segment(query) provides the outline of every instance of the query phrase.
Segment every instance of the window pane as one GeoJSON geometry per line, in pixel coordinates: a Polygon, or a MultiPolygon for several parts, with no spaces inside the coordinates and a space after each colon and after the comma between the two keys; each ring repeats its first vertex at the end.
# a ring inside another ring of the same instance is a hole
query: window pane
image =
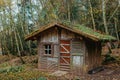
{"type": "Polygon", "coordinates": [[[51,54],[51,50],[49,50],[49,54],[51,54]]]}
{"type": "Polygon", "coordinates": [[[45,45],[45,49],[47,49],[47,46],[49,45],[45,45]]]}
{"type": "Polygon", "coordinates": [[[47,54],[47,50],[45,50],[45,54],[47,54]]]}
{"type": "Polygon", "coordinates": [[[45,54],[51,54],[51,45],[44,45],[45,54]]]}

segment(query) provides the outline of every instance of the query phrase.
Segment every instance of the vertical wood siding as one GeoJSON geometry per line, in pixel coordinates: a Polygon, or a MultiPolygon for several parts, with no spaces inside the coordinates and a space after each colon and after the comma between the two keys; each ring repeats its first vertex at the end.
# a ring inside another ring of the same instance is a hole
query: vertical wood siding
{"type": "Polygon", "coordinates": [[[40,42],[49,42],[58,43],[58,33],[57,28],[56,30],[53,26],[53,28],[47,30],[41,33],[41,37],[40,42]]]}
{"type": "Polygon", "coordinates": [[[40,54],[39,59],[39,64],[38,62],[39,67],[38,65],[39,69],[47,71],[53,71],[58,70],[58,59],[59,51],[58,36],[58,30],[54,27],[45,31],[40,34],[41,37],[39,43],[40,47],[39,45],[40,48],[38,49],[40,50],[38,54],[40,54]],[[42,55],[44,54],[44,49],[43,45],[47,43],[52,43],[53,46],[52,51],[53,49],[52,53],[53,51],[53,56],[51,57],[46,56],[42,55]]]}
{"type": "Polygon", "coordinates": [[[59,44],[54,44],[54,53],[53,57],[58,57],[59,55],[59,44]]]}
{"type": "Polygon", "coordinates": [[[87,58],[88,62],[88,66],[89,68],[87,69],[92,69],[101,65],[101,50],[102,46],[101,48],[101,42],[100,42],[86,41],[86,44],[88,52],[88,60],[87,58]]]}
{"type": "Polygon", "coordinates": [[[72,50],[71,48],[72,62],[72,69],[75,75],[76,74],[82,74],[83,73],[83,69],[84,65],[83,67],[85,60],[84,62],[85,58],[84,60],[85,50],[85,44],[83,40],[77,39],[73,39],[71,44],[72,50]]]}
{"type": "Polygon", "coordinates": [[[85,44],[83,40],[75,39],[73,39],[72,42],[71,46],[72,45],[71,53],[74,55],[75,54],[81,55],[84,55],[85,51],[85,44]]]}
{"type": "Polygon", "coordinates": [[[61,39],[70,39],[75,38],[75,34],[67,30],[63,29],[61,31],[61,39]]]}

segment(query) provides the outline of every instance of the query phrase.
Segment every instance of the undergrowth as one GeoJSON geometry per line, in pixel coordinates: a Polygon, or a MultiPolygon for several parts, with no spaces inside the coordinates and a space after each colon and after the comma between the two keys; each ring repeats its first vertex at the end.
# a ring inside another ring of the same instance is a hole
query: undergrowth
{"type": "Polygon", "coordinates": [[[14,73],[23,71],[25,69],[21,66],[12,66],[10,67],[2,68],[0,69],[0,73],[7,73],[5,74],[10,73],[14,73]]]}
{"type": "Polygon", "coordinates": [[[8,56],[0,56],[0,61],[1,59],[0,64],[0,80],[48,80],[49,77],[49,80],[56,80],[56,77],[48,75],[47,73],[42,72],[38,70],[37,69],[37,60],[36,56],[27,56],[23,57],[23,58],[26,63],[27,64],[21,64],[20,60],[17,57],[12,59],[8,59],[8,56]],[[13,61],[10,61],[11,60],[13,61]]]}
{"type": "Polygon", "coordinates": [[[37,70],[33,70],[31,71],[24,71],[12,73],[2,74],[0,74],[0,80],[47,80],[48,78],[51,80],[56,80],[56,77],[48,75],[47,73],[41,72],[37,70]],[[6,76],[6,77],[5,78],[5,76],[6,76]],[[52,79],[50,79],[50,78],[51,78],[52,79]]]}

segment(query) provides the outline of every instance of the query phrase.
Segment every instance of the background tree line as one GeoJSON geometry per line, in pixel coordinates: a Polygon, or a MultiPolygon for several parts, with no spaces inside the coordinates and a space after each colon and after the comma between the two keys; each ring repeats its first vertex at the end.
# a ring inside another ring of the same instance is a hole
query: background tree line
{"type": "Polygon", "coordinates": [[[25,42],[24,37],[31,32],[39,28],[40,26],[45,24],[49,22],[56,21],[68,21],[72,23],[73,24],[79,24],[84,25],[88,27],[92,28],[96,31],[100,31],[100,32],[108,34],[116,37],[119,42],[120,36],[120,0],[0,0],[0,43],[2,51],[2,54],[7,54],[20,55],[21,51],[22,52],[28,51],[26,52],[31,54],[28,55],[34,54],[34,49],[36,46],[36,42],[30,42],[32,41],[25,42]]]}

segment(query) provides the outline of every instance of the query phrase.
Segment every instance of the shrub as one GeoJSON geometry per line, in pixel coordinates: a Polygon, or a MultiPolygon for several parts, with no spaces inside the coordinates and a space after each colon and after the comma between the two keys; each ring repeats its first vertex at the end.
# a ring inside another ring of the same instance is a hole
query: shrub
{"type": "Polygon", "coordinates": [[[11,66],[13,67],[8,67],[0,69],[0,73],[13,73],[22,71],[24,69],[23,66],[11,66]]]}

